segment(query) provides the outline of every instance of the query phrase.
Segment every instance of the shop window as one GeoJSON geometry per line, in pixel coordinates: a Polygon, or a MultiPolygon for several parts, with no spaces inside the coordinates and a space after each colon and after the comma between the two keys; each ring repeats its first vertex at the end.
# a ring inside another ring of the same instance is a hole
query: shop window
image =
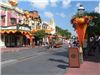
{"type": "Polygon", "coordinates": [[[11,18],[10,21],[11,19],[11,24],[16,24],[16,18],[11,18]]]}

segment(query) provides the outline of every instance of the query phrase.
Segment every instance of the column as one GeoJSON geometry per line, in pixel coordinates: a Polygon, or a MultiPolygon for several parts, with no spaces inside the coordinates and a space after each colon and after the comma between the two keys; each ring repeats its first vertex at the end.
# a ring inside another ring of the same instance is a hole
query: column
{"type": "Polygon", "coordinates": [[[44,22],[40,23],[41,28],[40,28],[42,31],[42,27],[43,23],[44,22]]]}
{"type": "Polygon", "coordinates": [[[5,44],[5,35],[0,35],[0,47],[6,47],[5,44]],[[3,38],[2,39],[2,37],[3,37],[3,38]]]}
{"type": "Polygon", "coordinates": [[[5,13],[6,11],[5,22],[5,26],[7,26],[8,20],[8,11],[6,9],[5,13]]]}
{"type": "Polygon", "coordinates": [[[31,48],[32,46],[33,42],[32,44],[33,40],[32,42],[32,36],[30,36],[30,44],[31,48]]]}

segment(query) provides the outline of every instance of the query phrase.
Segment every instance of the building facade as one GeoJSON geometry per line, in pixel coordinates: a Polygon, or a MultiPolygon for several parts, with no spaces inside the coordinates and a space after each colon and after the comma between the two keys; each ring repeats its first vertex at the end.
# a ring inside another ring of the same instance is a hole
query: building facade
{"type": "Polygon", "coordinates": [[[15,7],[8,3],[0,3],[1,6],[0,7],[1,8],[0,11],[1,15],[0,16],[1,17],[0,24],[0,35],[1,33],[0,42],[0,46],[5,47],[10,47],[23,46],[30,45],[32,42],[32,37],[33,39],[31,32],[30,33],[31,29],[31,28],[28,24],[26,20],[26,17],[24,11],[19,9],[20,8],[15,7]]]}
{"type": "Polygon", "coordinates": [[[1,4],[0,9],[1,7],[0,12],[0,18],[1,16],[0,23],[0,36],[1,34],[0,41],[0,46],[3,47],[12,47],[27,46],[34,46],[34,33],[39,30],[43,30],[41,29],[45,30],[46,33],[52,34],[52,31],[55,30],[54,25],[51,25],[51,23],[46,23],[42,21],[38,12],[39,11],[30,11],[22,10],[16,6],[13,6],[10,1],[10,3],[6,3],[0,2],[0,6],[1,4]]]}

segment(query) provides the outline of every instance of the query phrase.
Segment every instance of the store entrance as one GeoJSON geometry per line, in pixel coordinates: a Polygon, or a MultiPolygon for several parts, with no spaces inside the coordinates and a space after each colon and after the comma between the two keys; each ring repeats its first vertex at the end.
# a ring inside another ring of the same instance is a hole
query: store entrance
{"type": "Polygon", "coordinates": [[[17,38],[14,34],[10,33],[11,34],[6,34],[5,37],[5,43],[6,47],[16,47],[17,45],[17,38]]]}

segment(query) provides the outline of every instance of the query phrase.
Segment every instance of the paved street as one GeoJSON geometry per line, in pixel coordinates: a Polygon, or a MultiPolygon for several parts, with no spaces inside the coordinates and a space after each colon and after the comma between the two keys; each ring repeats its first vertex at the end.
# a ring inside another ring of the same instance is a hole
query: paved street
{"type": "Polygon", "coordinates": [[[19,54],[19,52],[10,54],[4,53],[2,55],[2,62],[9,61],[5,63],[2,63],[2,75],[64,75],[65,71],[67,70],[66,67],[68,67],[68,59],[67,46],[65,45],[61,48],[54,48],[50,49],[42,48],[31,49],[28,51],[24,50],[26,51],[21,51],[19,54]],[[4,56],[5,54],[5,58],[4,56]]]}

